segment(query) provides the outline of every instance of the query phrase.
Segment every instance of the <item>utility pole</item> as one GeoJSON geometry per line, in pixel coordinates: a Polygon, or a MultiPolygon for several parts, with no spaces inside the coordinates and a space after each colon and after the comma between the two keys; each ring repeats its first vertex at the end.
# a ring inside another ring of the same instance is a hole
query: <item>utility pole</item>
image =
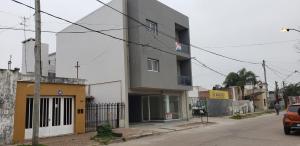
{"type": "Polygon", "coordinates": [[[37,146],[39,142],[39,129],[40,125],[39,118],[40,108],[39,110],[40,104],[40,90],[41,70],[41,24],[40,5],[40,0],[35,0],[35,46],[34,50],[35,54],[35,84],[34,89],[33,108],[33,123],[32,144],[33,146],[37,146]]]}
{"type": "Polygon", "coordinates": [[[263,67],[264,75],[264,81],[266,85],[266,96],[267,100],[266,98],[267,106],[267,110],[269,107],[269,101],[268,103],[269,98],[268,95],[269,97],[268,88],[267,78],[266,71],[266,64],[265,60],[263,60],[262,67],[263,67]]]}
{"type": "Polygon", "coordinates": [[[282,86],[283,84],[282,91],[282,95],[284,100],[285,106],[286,109],[287,107],[287,102],[288,102],[285,91],[285,81],[282,81],[282,86]]]}
{"type": "Polygon", "coordinates": [[[12,59],[12,55],[10,55],[8,63],[8,70],[11,70],[12,59]]]}
{"type": "Polygon", "coordinates": [[[78,73],[79,75],[79,71],[80,65],[79,67],[79,62],[77,61],[76,65],[75,65],[77,77],[78,80],[79,76],[78,73]]]}
{"type": "Polygon", "coordinates": [[[275,92],[276,102],[279,102],[279,98],[278,87],[278,83],[279,82],[275,81],[275,92]]]}

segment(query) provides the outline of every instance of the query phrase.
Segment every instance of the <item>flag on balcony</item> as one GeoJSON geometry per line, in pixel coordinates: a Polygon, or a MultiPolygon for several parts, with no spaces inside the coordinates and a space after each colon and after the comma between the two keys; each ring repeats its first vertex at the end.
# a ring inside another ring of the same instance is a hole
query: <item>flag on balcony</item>
{"type": "Polygon", "coordinates": [[[176,43],[176,51],[181,51],[182,49],[181,43],[177,42],[176,43]]]}

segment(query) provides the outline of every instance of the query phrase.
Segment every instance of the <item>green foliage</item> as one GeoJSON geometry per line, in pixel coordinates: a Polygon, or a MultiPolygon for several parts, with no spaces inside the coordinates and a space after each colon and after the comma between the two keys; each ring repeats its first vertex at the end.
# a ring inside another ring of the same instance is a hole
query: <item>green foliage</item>
{"type": "Polygon", "coordinates": [[[97,129],[97,136],[100,137],[112,137],[113,135],[112,131],[112,127],[108,124],[103,124],[105,125],[98,126],[97,129]]]}
{"type": "Polygon", "coordinates": [[[284,88],[284,95],[287,96],[300,96],[300,82],[295,84],[290,84],[284,88]]]}
{"type": "MultiPolygon", "coordinates": [[[[16,145],[19,146],[33,146],[31,145],[21,144],[23,145],[16,145]]],[[[47,145],[39,144],[36,146],[45,146],[47,145]]]]}
{"type": "Polygon", "coordinates": [[[240,114],[236,114],[230,117],[232,119],[242,119],[242,116],[240,114]]]}
{"type": "Polygon", "coordinates": [[[242,93],[243,95],[241,96],[244,96],[244,88],[246,84],[249,84],[256,85],[257,83],[256,75],[251,71],[248,71],[244,68],[242,69],[236,73],[234,72],[229,73],[226,78],[224,82],[223,83],[226,87],[233,86],[237,86],[241,87],[242,93]]]}

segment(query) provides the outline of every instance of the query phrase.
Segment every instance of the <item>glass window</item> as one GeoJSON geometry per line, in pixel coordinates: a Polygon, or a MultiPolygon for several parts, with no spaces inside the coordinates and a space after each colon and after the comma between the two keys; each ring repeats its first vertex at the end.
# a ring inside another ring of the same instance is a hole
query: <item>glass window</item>
{"type": "Polygon", "coordinates": [[[146,28],[149,32],[153,32],[154,34],[158,34],[158,30],[157,23],[154,22],[149,20],[146,20],[147,28],[146,28]]]}
{"type": "Polygon", "coordinates": [[[170,111],[172,114],[172,119],[179,119],[180,117],[179,106],[180,108],[179,102],[180,104],[179,99],[179,97],[177,96],[170,96],[169,99],[169,105],[170,111]]]}
{"type": "Polygon", "coordinates": [[[147,67],[148,71],[159,72],[159,60],[148,58],[147,61],[147,67]]]}
{"type": "Polygon", "coordinates": [[[288,109],[289,112],[298,112],[299,109],[300,111],[300,106],[290,106],[288,109]]]}

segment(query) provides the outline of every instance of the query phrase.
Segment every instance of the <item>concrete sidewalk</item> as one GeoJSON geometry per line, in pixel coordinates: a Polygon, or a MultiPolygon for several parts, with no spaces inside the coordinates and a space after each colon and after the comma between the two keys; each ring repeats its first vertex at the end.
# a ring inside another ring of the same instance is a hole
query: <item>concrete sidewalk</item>
{"type": "MultiPolygon", "coordinates": [[[[203,118],[204,122],[202,123],[200,118],[194,118],[188,121],[177,121],[161,123],[147,122],[149,123],[142,123],[130,125],[130,128],[125,128],[113,129],[114,132],[122,136],[123,137],[118,140],[114,141],[115,142],[120,142],[139,138],[148,136],[161,134],[173,132],[186,130],[190,129],[197,128],[212,126],[221,124],[232,123],[237,120],[234,120],[228,118],[228,117],[214,118],[209,117],[209,123],[206,123],[206,118],[203,118]]],[[[40,143],[49,146],[93,146],[100,145],[99,143],[90,139],[96,135],[96,132],[89,132],[91,133],[87,133],[78,135],[67,135],[63,136],[46,138],[42,138],[40,139],[40,143]]],[[[30,142],[26,142],[25,144],[30,144],[30,142]]]]}
{"type": "Polygon", "coordinates": [[[115,132],[122,135],[124,140],[134,139],[147,136],[161,134],[173,132],[177,131],[181,131],[196,128],[205,127],[214,125],[219,124],[226,124],[235,122],[235,120],[231,119],[228,118],[230,117],[223,117],[217,118],[213,117],[209,117],[208,122],[207,124],[206,119],[207,118],[203,118],[203,121],[201,121],[201,118],[194,118],[188,121],[177,121],[161,123],[153,122],[141,123],[130,125],[130,128],[123,128],[115,129],[114,132],[115,132]]]}

